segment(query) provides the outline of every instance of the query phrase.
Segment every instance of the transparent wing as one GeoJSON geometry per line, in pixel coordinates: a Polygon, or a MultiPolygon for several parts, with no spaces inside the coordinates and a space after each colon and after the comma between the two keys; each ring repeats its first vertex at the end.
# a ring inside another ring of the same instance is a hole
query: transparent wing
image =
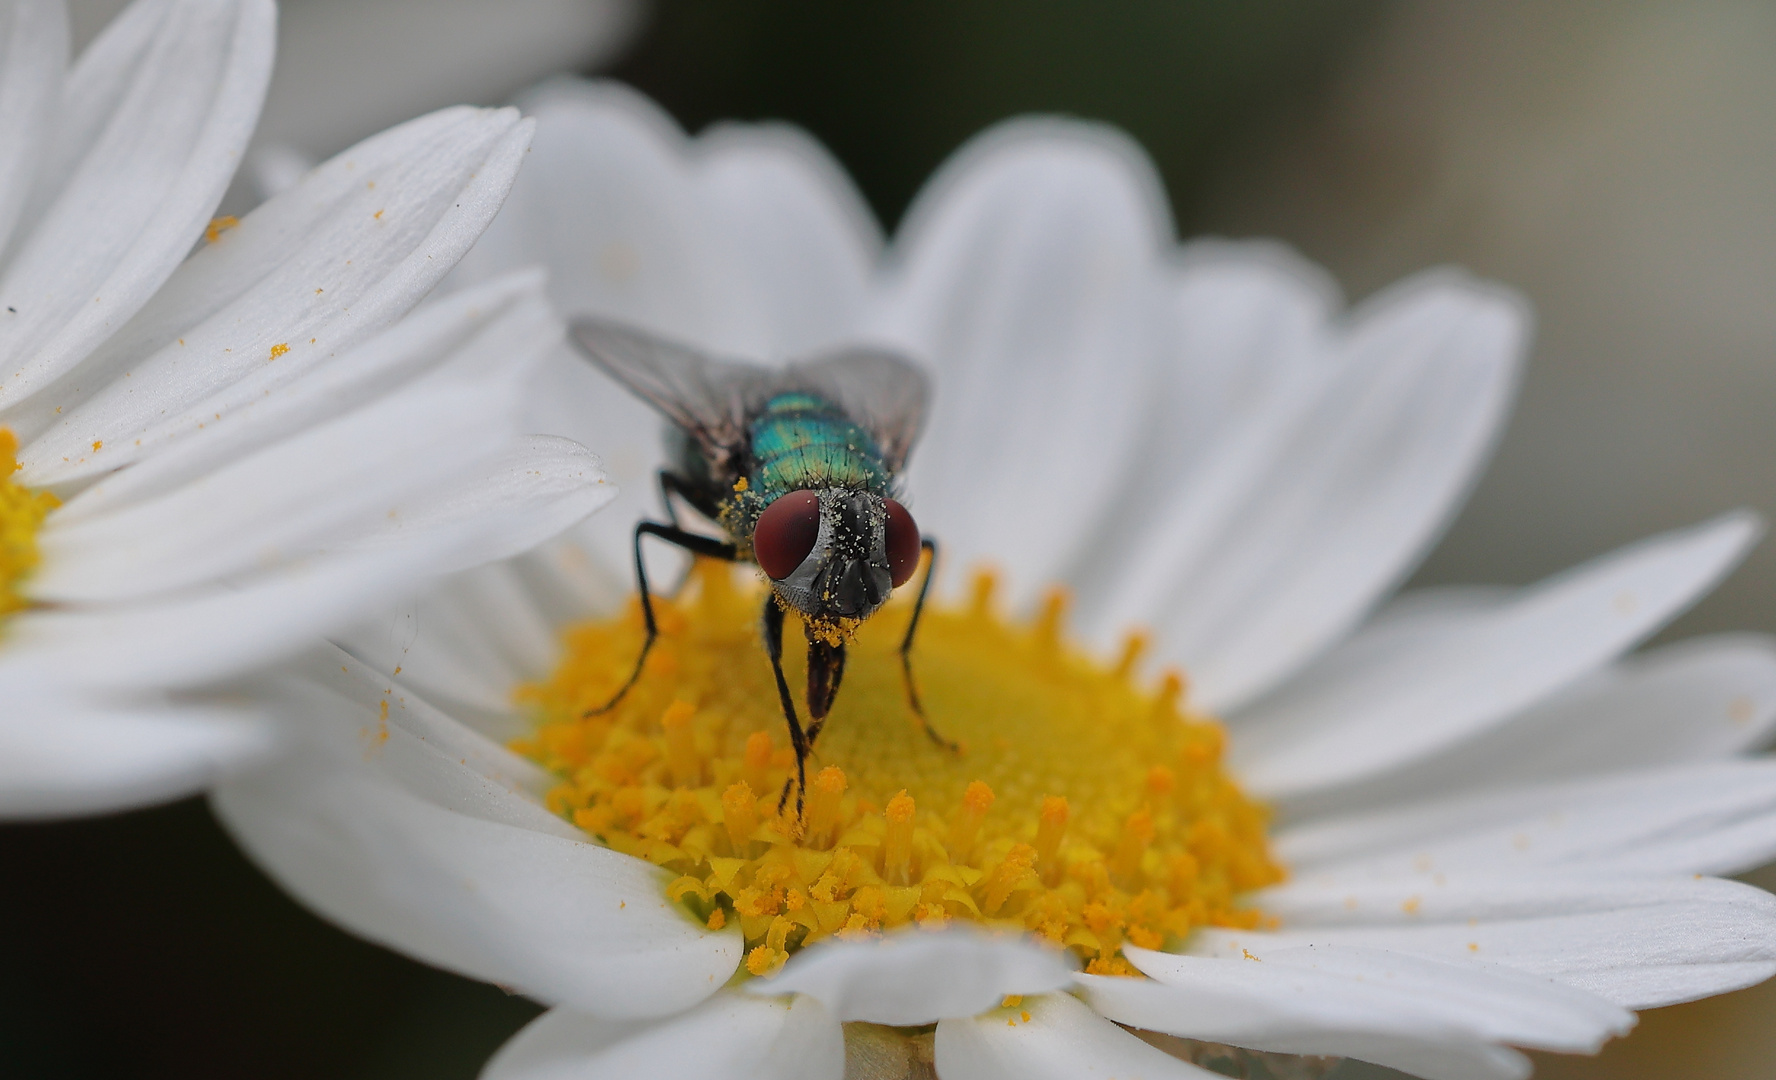
{"type": "Polygon", "coordinates": [[[899,472],[921,432],[930,395],[928,380],[914,364],[895,354],[872,348],[853,348],[778,369],[711,358],[697,351],[611,320],[581,316],[571,324],[571,338],[593,362],[685,431],[713,465],[724,468],[745,444],[748,420],[775,394],[791,390],[812,393],[834,404],[872,435],[890,471],[899,472]]]}
{"type": "Polygon", "coordinates": [[[837,406],[874,437],[890,471],[900,472],[922,430],[930,397],[929,381],[920,369],[900,355],[872,348],[855,348],[790,366],[781,374],[786,386],[815,393],[837,406]]]}
{"type": "Polygon", "coordinates": [[[609,320],[581,316],[571,323],[571,338],[593,363],[655,408],[696,441],[710,463],[722,466],[746,441],[746,419],[782,373],[747,364],[713,359],[695,350],[609,320]]]}

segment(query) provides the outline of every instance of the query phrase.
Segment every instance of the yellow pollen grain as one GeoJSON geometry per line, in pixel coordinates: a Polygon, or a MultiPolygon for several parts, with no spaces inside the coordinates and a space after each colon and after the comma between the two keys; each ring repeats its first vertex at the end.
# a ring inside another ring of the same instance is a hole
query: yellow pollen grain
{"type": "MultiPolygon", "coordinates": [[[[537,724],[513,746],[560,777],[546,804],[610,847],[671,871],[667,897],[705,927],[739,929],[749,974],[767,977],[810,941],[964,922],[1035,936],[1074,953],[1089,972],[1137,975],[1119,952],[1124,944],[1174,949],[1198,926],[1254,929],[1269,923],[1239,898],[1284,876],[1266,847],[1266,811],[1241,793],[1223,767],[1224,738],[1218,724],[1187,709],[1181,672],[1141,685],[1128,647],[1111,663],[1092,658],[1071,642],[1065,630],[1066,595],[1055,590],[1033,621],[1008,620],[994,611],[995,579],[977,574],[962,606],[928,605],[913,658],[932,726],[964,749],[941,748],[922,734],[906,700],[897,652],[912,606],[901,594],[861,627],[850,647],[844,683],[810,760],[804,814],[778,808],[795,763],[757,626],[763,586],[723,564],[698,562],[680,596],[656,601],[660,638],[639,681],[614,710],[596,713],[628,676],[645,634],[638,606],[566,631],[560,665],[547,679],[516,690],[537,724]]],[[[807,680],[802,638],[791,614],[784,674],[798,690],[807,680]]]]}
{"type": "Polygon", "coordinates": [[[61,503],[52,493],[34,490],[11,479],[23,466],[17,461],[18,439],[11,429],[0,427],[0,615],[10,614],[28,607],[29,601],[20,591],[23,582],[40,561],[37,536],[43,521],[61,503]]]}
{"type": "Polygon", "coordinates": [[[270,351],[270,359],[275,360],[289,352],[290,346],[286,343],[278,343],[271,346],[270,351]]]}
{"type": "Polygon", "coordinates": [[[206,228],[205,233],[206,242],[213,244],[217,242],[224,233],[239,225],[239,218],[233,215],[223,215],[212,219],[206,228]]]}

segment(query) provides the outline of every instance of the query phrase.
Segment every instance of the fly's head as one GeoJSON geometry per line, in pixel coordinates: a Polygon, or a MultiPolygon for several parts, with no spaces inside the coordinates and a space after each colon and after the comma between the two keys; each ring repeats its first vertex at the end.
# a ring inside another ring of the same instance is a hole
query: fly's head
{"type": "Polygon", "coordinates": [[[752,538],[753,551],[780,601],[802,615],[816,636],[843,638],[849,629],[878,610],[894,588],[910,579],[919,559],[920,535],[911,515],[897,501],[865,491],[841,488],[791,490],[768,505],[759,516],[752,538]]]}

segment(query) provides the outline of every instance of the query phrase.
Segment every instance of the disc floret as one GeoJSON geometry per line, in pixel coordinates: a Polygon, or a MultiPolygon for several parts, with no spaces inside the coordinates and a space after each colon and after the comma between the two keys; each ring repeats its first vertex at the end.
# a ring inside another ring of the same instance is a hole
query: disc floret
{"type": "Polygon", "coordinates": [[[47,515],[61,504],[51,492],[36,490],[16,482],[13,478],[20,468],[17,458],[19,444],[16,436],[9,428],[0,428],[0,616],[12,614],[30,605],[19,587],[41,560],[36,537],[47,515]]]}
{"type": "Polygon", "coordinates": [[[1091,972],[1129,973],[1120,946],[1171,947],[1200,925],[1253,928],[1265,918],[1238,897],[1283,877],[1266,846],[1264,809],[1243,795],[1222,768],[1223,729],[1186,706],[1182,676],[1169,673],[1149,689],[1134,679],[1145,641],[1133,635],[1114,664],[1101,664],[1064,640],[1064,594],[1054,592],[1035,619],[1021,625],[994,613],[992,576],[977,576],[969,604],[926,610],[915,661],[929,717],[960,749],[951,751],[925,737],[905,698],[896,650],[911,604],[893,602],[859,631],[841,694],[818,745],[803,817],[777,809],[794,761],[755,626],[759,591],[722,564],[706,563],[676,601],[655,601],[662,634],[641,679],[617,709],[587,716],[620,685],[643,632],[638,609],[574,627],[565,634],[562,662],[547,680],[520,688],[519,698],[539,718],[534,734],[515,745],[562,777],[548,804],[608,846],[674,871],[669,896],[713,929],[737,922],[746,940],[748,972],[768,975],[805,943],[909,925],[936,928],[961,920],[1031,934],[1076,952],[1091,972]]]}

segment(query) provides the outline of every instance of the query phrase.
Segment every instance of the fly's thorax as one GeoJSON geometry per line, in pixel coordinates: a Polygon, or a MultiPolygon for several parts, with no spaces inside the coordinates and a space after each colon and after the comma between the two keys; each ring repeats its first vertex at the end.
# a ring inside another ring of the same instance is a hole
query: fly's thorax
{"type": "Polygon", "coordinates": [[[832,487],[819,489],[819,531],[811,550],[793,572],[772,582],[777,598],[786,606],[800,613],[821,635],[842,640],[857,623],[874,613],[887,599],[892,587],[886,543],[888,513],[884,496],[865,490],[832,487]]]}
{"type": "Polygon", "coordinates": [[[767,503],[789,491],[828,488],[858,489],[887,496],[893,479],[872,436],[835,406],[814,395],[788,392],[770,400],[749,427],[751,465],[748,482],[767,503]]]}

